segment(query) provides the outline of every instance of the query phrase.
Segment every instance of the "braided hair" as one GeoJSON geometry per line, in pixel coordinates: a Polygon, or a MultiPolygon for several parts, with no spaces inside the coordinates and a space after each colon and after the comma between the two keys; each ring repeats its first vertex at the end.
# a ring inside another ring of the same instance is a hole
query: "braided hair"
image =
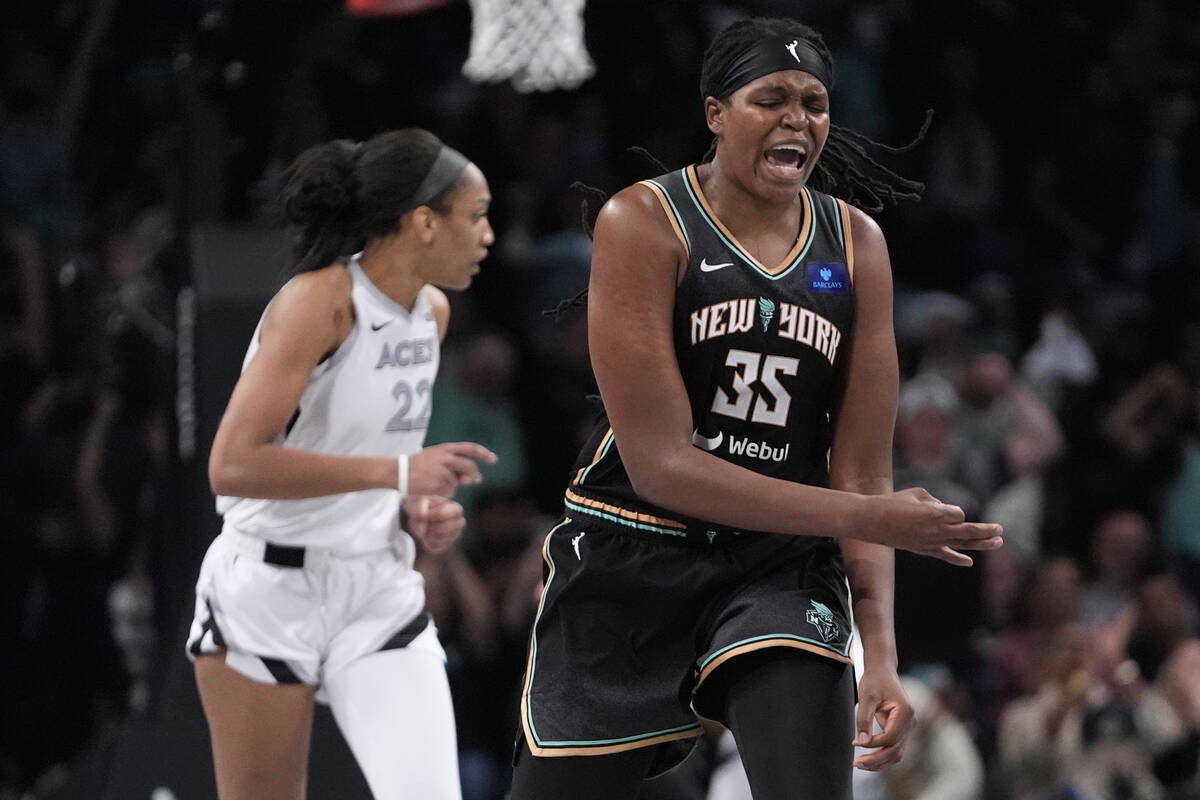
{"type": "MultiPolygon", "coordinates": [[[[282,197],[286,219],[298,228],[294,246],[296,273],[323,268],[363,249],[369,240],[399,231],[409,204],[444,144],[433,133],[416,127],[381,133],[363,143],[337,139],[305,150],[290,166],[282,197]]],[[[457,180],[424,205],[443,215],[449,210],[449,198],[457,186],[457,180]]]]}
{"type": "MultiPolygon", "coordinates": [[[[821,155],[808,179],[808,185],[821,192],[835,196],[869,213],[880,213],[888,204],[895,205],[904,200],[919,200],[924,189],[923,183],[899,175],[877,161],[867,151],[868,147],[895,153],[908,151],[923,141],[933,118],[929,110],[917,135],[909,144],[899,147],[884,145],[848,128],[832,124],[821,155]]],[[[700,93],[702,98],[713,96],[733,61],[749,47],[763,38],[780,37],[802,39],[814,49],[823,62],[830,77],[834,75],[833,57],[822,36],[812,28],[793,19],[756,17],[735,21],[718,33],[705,52],[701,68],[700,93]]],[[[607,199],[607,193],[577,181],[572,187],[585,193],[581,213],[585,230],[591,237],[596,213],[607,199]]],[[[543,313],[558,319],[572,308],[586,304],[587,288],[543,313]]],[[[669,171],[661,162],[642,148],[634,147],[633,151],[650,161],[662,173],[669,171]]],[[[715,137],[701,162],[711,161],[715,154],[717,142],[715,137]]],[[[732,92],[727,92],[717,100],[726,101],[732,92]]]]}
{"type": "MultiPolygon", "coordinates": [[[[890,148],[846,127],[832,125],[826,142],[808,182],[813,189],[838,197],[870,213],[879,213],[887,204],[896,205],[902,200],[918,200],[924,188],[924,183],[902,177],[878,162],[868,154],[867,148],[876,148],[889,152],[905,152],[923,140],[932,118],[932,112],[927,112],[925,120],[916,138],[906,146],[890,148]]],[[[792,19],[759,17],[736,21],[718,33],[705,52],[700,81],[700,97],[727,101],[731,91],[721,98],[714,94],[721,78],[735,59],[755,42],[768,37],[783,37],[800,39],[808,43],[824,62],[830,76],[834,74],[833,58],[822,36],[812,28],[792,19]]],[[[710,161],[716,153],[716,138],[701,161],[710,161]]]]}

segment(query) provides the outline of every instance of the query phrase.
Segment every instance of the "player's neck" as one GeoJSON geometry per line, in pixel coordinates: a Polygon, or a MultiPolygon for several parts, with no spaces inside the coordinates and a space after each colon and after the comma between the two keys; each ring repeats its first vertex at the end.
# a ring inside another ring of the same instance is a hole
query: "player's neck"
{"type": "Polygon", "coordinates": [[[415,255],[412,249],[398,246],[398,241],[391,236],[370,242],[359,263],[364,273],[379,290],[406,309],[411,311],[421,288],[425,282],[418,273],[415,255]]]}

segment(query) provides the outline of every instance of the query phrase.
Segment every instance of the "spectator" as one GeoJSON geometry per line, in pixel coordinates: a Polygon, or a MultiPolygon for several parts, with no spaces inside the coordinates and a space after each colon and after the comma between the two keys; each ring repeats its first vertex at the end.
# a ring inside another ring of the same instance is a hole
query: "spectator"
{"type": "Polygon", "coordinates": [[[1039,680],[1032,693],[1013,701],[1003,712],[999,733],[999,764],[1013,800],[1037,800],[1064,797],[1084,797],[1099,800],[1159,800],[1163,789],[1154,775],[1146,744],[1151,734],[1138,726],[1139,710],[1144,698],[1135,673],[1114,667],[1113,654],[1123,649],[1120,640],[1128,635],[1129,622],[1118,619],[1111,637],[1118,641],[1116,648],[1098,645],[1083,626],[1072,624],[1061,627],[1046,644],[1039,669],[1039,680]]]}
{"type": "Polygon", "coordinates": [[[1101,519],[1092,537],[1090,550],[1092,574],[1084,584],[1081,602],[1081,616],[1084,622],[1093,625],[1102,625],[1110,622],[1125,609],[1136,603],[1138,586],[1145,573],[1152,552],[1153,540],[1149,523],[1139,512],[1123,509],[1109,513],[1101,519]]]}

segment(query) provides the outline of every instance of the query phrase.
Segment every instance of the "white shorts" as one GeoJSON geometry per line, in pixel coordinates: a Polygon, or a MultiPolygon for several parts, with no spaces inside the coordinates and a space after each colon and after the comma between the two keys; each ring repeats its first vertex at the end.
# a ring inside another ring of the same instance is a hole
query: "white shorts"
{"type": "Polygon", "coordinates": [[[390,549],[348,556],[321,549],[276,546],[226,527],[210,546],[203,561],[196,587],[196,608],[187,643],[188,658],[225,651],[226,665],[262,683],[322,685],[328,678],[354,660],[378,651],[401,648],[428,650],[445,659],[433,622],[425,611],[424,578],[390,549]]]}

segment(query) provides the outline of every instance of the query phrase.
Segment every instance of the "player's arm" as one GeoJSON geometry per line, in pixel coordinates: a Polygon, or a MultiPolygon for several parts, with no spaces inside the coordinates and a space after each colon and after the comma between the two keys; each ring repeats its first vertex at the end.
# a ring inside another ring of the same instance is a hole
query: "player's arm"
{"type": "Polygon", "coordinates": [[[963,525],[961,510],[913,492],[879,497],[808,486],[764,476],[691,446],[692,412],[674,352],[672,324],[676,283],[687,255],[650,190],[638,184],[615,195],[603,208],[596,224],[588,301],[590,354],[596,377],[622,459],[637,493],[648,501],[683,514],[735,527],[798,534],[869,538],[881,542],[903,541],[908,548],[934,552],[947,540],[962,540],[967,548],[999,534],[997,526],[963,525]]]}
{"type": "MultiPolygon", "coordinates": [[[[857,209],[851,210],[855,257],[854,283],[856,300],[855,325],[843,384],[835,417],[830,459],[830,488],[867,495],[882,495],[892,492],[892,451],[899,385],[899,372],[892,320],[892,280],[886,245],[877,224],[857,209]]],[[[855,603],[855,620],[865,645],[875,644],[866,655],[894,669],[897,663],[893,627],[894,554],[891,548],[853,538],[840,540],[855,603]]]]}
{"type": "MultiPolygon", "coordinates": [[[[259,334],[259,348],[237,382],[215,436],[209,459],[209,479],[214,493],[251,498],[296,499],[370,489],[396,489],[400,472],[395,458],[321,454],[275,444],[294,414],[314,368],[343,342],[353,326],[354,312],[350,297],[351,278],[345,268],[333,267],[299,275],[276,295],[266,313],[259,334]]],[[[491,455],[479,445],[455,443],[422,459],[430,464],[410,464],[410,487],[419,481],[428,494],[437,487],[450,497],[458,483],[478,480],[478,467],[472,459],[491,455]]]]}
{"type": "Polygon", "coordinates": [[[351,278],[347,271],[337,266],[298,275],[277,294],[268,308],[259,331],[259,348],[238,379],[214,439],[209,461],[209,476],[213,492],[231,496],[269,498],[302,498],[365,489],[397,487],[397,467],[395,459],[330,456],[303,451],[274,444],[299,406],[300,399],[314,369],[324,357],[336,350],[352,329],[355,314],[350,299],[351,278]]]}
{"type": "MultiPolygon", "coordinates": [[[[877,224],[858,209],[850,209],[855,258],[854,281],[856,304],[854,333],[835,417],[830,462],[830,487],[868,495],[882,495],[892,491],[892,448],[899,387],[899,372],[892,314],[893,293],[890,263],[884,238],[877,224]]],[[[891,547],[846,537],[840,543],[853,602],[854,620],[863,644],[864,668],[859,694],[856,744],[876,749],[855,761],[860,768],[875,769],[898,760],[913,722],[913,711],[899,683],[894,625],[894,553],[891,547]],[[878,719],[883,732],[873,736],[873,723],[878,719]]],[[[970,565],[970,558],[946,551],[946,559],[970,565]]]]}

